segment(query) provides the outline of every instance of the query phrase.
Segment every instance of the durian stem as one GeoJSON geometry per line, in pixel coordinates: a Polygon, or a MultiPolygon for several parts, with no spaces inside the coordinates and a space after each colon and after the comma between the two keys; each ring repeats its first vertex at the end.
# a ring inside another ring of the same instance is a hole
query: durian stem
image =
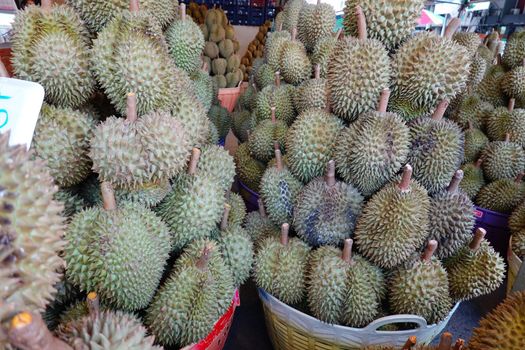
{"type": "Polygon", "coordinates": [[[473,130],[473,125],[471,120],[468,120],[468,130],[473,130]]]}
{"type": "Polygon", "coordinates": [[[98,294],[95,292],[89,292],[87,296],[87,303],[90,315],[97,315],[99,312],[100,308],[100,304],[98,294]]]}
{"type": "Polygon", "coordinates": [[[453,350],[462,350],[464,349],[464,345],[465,341],[462,339],[457,339],[457,340],[453,348],[453,350]]]}
{"type": "Polygon", "coordinates": [[[508,106],[508,110],[509,112],[513,112],[515,105],[515,98],[511,98],[509,101],[508,106]]]}
{"type": "Polygon", "coordinates": [[[103,202],[103,206],[104,210],[109,211],[117,209],[116,199],[115,198],[114,191],[110,183],[105,181],[101,183],[101,191],[103,202]]]}
{"type": "Polygon", "coordinates": [[[411,350],[413,346],[415,346],[417,341],[417,337],[415,336],[410,336],[407,340],[405,344],[402,349],[403,350],[411,350]]]}
{"type": "Polygon", "coordinates": [[[525,174],[523,172],[519,174],[518,174],[515,179],[516,184],[517,183],[521,183],[522,180],[525,174]]]}
{"type": "Polygon", "coordinates": [[[523,58],[522,63],[522,67],[525,67],[525,58],[523,58]]]}
{"type": "Polygon", "coordinates": [[[341,259],[344,260],[346,263],[351,264],[352,262],[352,252],[353,240],[349,238],[345,240],[341,259]]]}
{"type": "Polygon", "coordinates": [[[197,170],[197,166],[201,153],[200,149],[196,148],[192,148],[192,153],[190,161],[188,168],[188,174],[191,175],[195,174],[196,170],[197,170]]]}
{"type": "Polygon", "coordinates": [[[462,170],[457,170],[452,178],[451,183],[450,181],[449,185],[447,189],[447,192],[451,193],[455,193],[458,191],[459,185],[463,178],[464,174],[462,170]]]}
{"type": "Polygon", "coordinates": [[[291,37],[291,41],[296,41],[297,32],[297,28],[295,27],[292,28],[291,37]]]}
{"type": "Polygon", "coordinates": [[[281,233],[280,242],[283,246],[287,246],[289,241],[289,224],[287,223],[283,223],[281,227],[281,233]]]}
{"type": "Polygon", "coordinates": [[[451,39],[453,35],[457,30],[461,24],[461,21],[458,17],[451,19],[445,30],[444,37],[450,39],[451,39]]]}
{"type": "Polygon", "coordinates": [[[208,72],[208,65],[206,61],[204,61],[202,65],[201,70],[206,73],[208,72]]]}
{"type": "Polygon", "coordinates": [[[275,73],[275,85],[276,87],[280,87],[280,72],[278,71],[276,72],[275,73]]]}
{"type": "Polygon", "coordinates": [[[200,269],[200,270],[204,270],[207,266],[209,260],[210,248],[207,246],[205,246],[198,261],[196,263],[196,267],[200,269]]]}
{"type": "Polygon", "coordinates": [[[277,31],[280,31],[278,32],[282,31],[282,29],[283,23],[281,23],[283,22],[279,23],[279,25],[277,29],[277,31]]]}
{"type": "Polygon", "coordinates": [[[130,122],[132,122],[136,121],[138,117],[137,114],[137,97],[135,93],[131,92],[127,94],[126,109],[126,120],[130,122]]]}
{"type": "Polygon", "coordinates": [[[406,164],[403,169],[403,172],[401,181],[398,186],[399,190],[403,192],[407,191],[410,187],[411,179],[413,170],[411,166],[412,165],[406,164]]]}
{"type": "Polygon", "coordinates": [[[449,102],[445,100],[444,100],[440,102],[436,108],[432,116],[432,119],[435,120],[441,120],[444,115],[447,108],[448,108],[449,102]]]}
{"type": "Polygon", "coordinates": [[[252,85],[256,93],[257,91],[258,93],[257,87],[255,83],[252,84],[252,85]]]}
{"type": "Polygon", "coordinates": [[[138,13],[140,9],[139,6],[139,0],[130,0],[130,3],[129,8],[130,12],[134,13],[138,13]]]}
{"type": "Polygon", "coordinates": [[[510,138],[511,134],[510,132],[508,133],[507,134],[506,132],[504,141],[506,142],[510,142],[510,138]]]}
{"type": "Polygon", "coordinates": [[[271,120],[274,125],[276,122],[276,107],[272,106],[271,109],[271,120]]]}
{"type": "Polygon", "coordinates": [[[336,184],[335,171],[335,162],[334,160],[330,160],[328,163],[327,168],[327,172],[325,181],[327,186],[332,187],[336,184]]]}
{"type": "Polygon", "coordinates": [[[182,2],[179,5],[181,21],[185,21],[186,19],[186,4],[182,2]]]}
{"type": "Polygon", "coordinates": [[[476,251],[479,249],[480,245],[486,234],[486,230],[480,227],[476,229],[476,230],[473,238],[469,245],[469,247],[472,251],[476,251]]]}
{"type": "Polygon", "coordinates": [[[314,70],[314,78],[316,79],[320,79],[320,70],[321,68],[319,64],[316,64],[314,70]]]}
{"type": "Polygon", "coordinates": [[[387,110],[387,108],[391,92],[389,88],[384,88],[381,93],[379,102],[378,107],[378,112],[385,113],[387,110]]]}
{"type": "Polygon", "coordinates": [[[479,158],[475,163],[474,165],[476,168],[480,168],[483,162],[483,158],[479,158]]]}
{"type": "Polygon", "coordinates": [[[227,229],[228,225],[228,220],[231,209],[231,206],[225,202],[224,207],[223,215],[220,226],[221,231],[225,231],[227,229]]]}
{"type": "Polygon", "coordinates": [[[261,217],[265,218],[267,215],[265,211],[264,204],[261,198],[260,198],[257,200],[258,204],[258,210],[261,217]]]}
{"type": "Polygon", "coordinates": [[[452,334],[448,332],[444,332],[446,333],[443,333],[440,339],[439,346],[438,344],[437,350],[450,350],[450,348],[452,345],[452,334]]]}
{"type": "Polygon", "coordinates": [[[275,150],[276,163],[276,167],[278,171],[281,171],[283,168],[282,158],[280,149],[278,147],[278,143],[277,146],[275,150]]]}
{"type": "Polygon", "coordinates": [[[342,29],[340,29],[334,34],[334,38],[337,40],[339,40],[340,37],[342,33],[342,29]]]}
{"type": "Polygon", "coordinates": [[[437,248],[438,244],[436,240],[430,240],[427,245],[422,257],[422,260],[426,262],[430,262],[432,257],[434,253],[437,248]]]}
{"type": "Polygon", "coordinates": [[[0,58],[0,77],[7,78],[9,78],[9,74],[2,60],[0,58]]]}
{"type": "Polygon", "coordinates": [[[52,6],[52,0],[41,0],[41,9],[45,12],[49,12],[51,10],[52,6]]]}
{"type": "Polygon", "coordinates": [[[9,342],[15,347],[22,350],[72,350],[72,348],[67,344],[59,339],[54,337],[45,324],[40,314],[36,313],[22,312],[13,317],[10,323],[10,327],[8,333],[9,342]]]}
{"type": "Polygon", "coordinates": [[[361,7],[362,6],[357,5],[355,9],[357,23],[358,33],[358,39],[361,40],[366,40],[367,38],[367,27],[366,18],[361,7]]]}

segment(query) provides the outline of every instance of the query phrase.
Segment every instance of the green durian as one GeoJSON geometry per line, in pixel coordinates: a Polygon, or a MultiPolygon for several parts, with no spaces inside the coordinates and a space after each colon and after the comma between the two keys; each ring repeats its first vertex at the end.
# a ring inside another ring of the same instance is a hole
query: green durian
{"type": "Polygon", "coordinates": [[[477,88],[485,76],[487,71],[490,66],[480,54],[476,53],[473,57],[471,61],[469,72],[469,77],[467,83],[467,90],[473,91],[477,88]]]}
{"type": "Polygon", "coordinates": [[[483,59],[484,59],[487,64],[487,68],[489,68],[493,63],[495,54],[486,46],[487,45],[482,44],[478,47],[477,52],[483,59]]]}
{"type": "MultiPolygon", "coordinates": [[[[0,298],[2,306],[0,310],[0,319],[4,320],[15,312],[25,310],[33,312],[42,311],[51,301],[56,291],[54,286],[60,279],[59,268],[65,263],[59,255],[64,245],[63,237],[65,219],[62,215],[63,205],[53,199],[57,189],[49,172],[41,160],[30,160],[30,153],[26,152],[25,146],[8,146],[10,132],[0,134],[0,233],[2,261],[2,267],[0,275],[0,298]]],[[[0,347],[5,348],[7,339],[0,328],[0,347]]]]}
{"type": "Polygon", "coordinates": [[[223,58],[228,59],[234,52],[234,46],[232,40],[228,39],[224,39],[218,44],[220,55],[223,58]]]}
{"type": "Polygon", "coordinates": [[[297,197],[294,207],[294,213],[293,223],[298,236],[311,246],[333,245],[337,246],[342,244],[346,238],[350,238],[353,233],[357,219],[360,214],[364,198],[353,185],[335,180],[335,163],[332,159],[328,164],[326,178],[319,177],[312,180],[303,188],[297,197]]]}
{"type": "Polygon", "coordinates": [[[438,323],[446,317],[452,308],[452,301],[449,295],[449,283],[447,279],[447,273],[438,259],[431,256],[437,247],[437,241],[431,240],[428,244],[424,255],[406,266],[401,266],[392,272],[389,283],[389,301],[393,312],[397,314],[411,314],[423,317],[428,323],[433,324],[438,323]]]}
{"type": "Polygon", "coordinates": [[[212,80],[208,73],[207,63],[204,63],[201,69],[197,69],[189,76],[192,81],[196,94],[197,99],[200,101],[206,112],[210,111],[214,97],[213,85],[212,80]]]}
{"type": "Polygon", "coordinates": [[[314,79],[306,80],[296,88],[293,98],[294,106],[297,112],[300,113],[312,108],[326,109],[329,105],[326,79],[320,79],[320,72],[321,69],[320,65],[315,65],[315,74],[314,79]]]}
{"type": "Polygon", "coordinates": [[[525,203],[522,203],[513,211],[509,218],[508,222],[511,233],[515,233],[524,229],[525,229],[525,203]]]}
{"type": "Polygon", "coordinates": [[[295,85],[299,84],[310,77],[311,73],[311,64],[303,44],[295,38],[295,28],[292,32],[291,40],[287,41],[282,44],[280,57],[279,60],[279,71],[286,82],[295,85]]]}
{"type": "Polygon", "coordinates": [[[449,265],[445,260],[445,267],[447,268],[451,299],[456,301],[463,300],[467,300],[491,293],[501,285],[505,276],[505,264],[503,259],[489,244],[484,238],[486,232],[483,228],[478,228],[469,245],[466,245],[453,256],[449,265]]]}
{"type": "Polygon", "coordinates": [[[502,88],[507,96],[516,98],[522,100],[525,98],[525,66],[519,66],[507,72],[502,80],[502,88]]]}
{"type": "Polygon", "coordinates": [[[464,131],[464,162],[467,163],[473,162],[479,158],[482,152],[489,143],[488,137],[480,130],[476,128],[470,127],[464,131]]]}
{"type": "Polygon", "coordinates": [[[259,197],[258,204],[258,211],[254,211],[247,214],[243,225],[246,231],[250,236],[253,242],[257,245],[261,242],[266,238],[271,237],[278,237],[280,233],[279,228],[270,220],[266,214],[262,200],[259,197]]]}
{"type": "Polygon", "coordinates": [[[182,255],[176,262],[167,280],[154,297],[153,301],[146,311],[145,323],[155,337],[156,341],[166,346],[183,346],[202,340],[212,329],[214,324],[230,305],[234,294],[234,288],[231,273],[221,255],[218,245],[210,240],[196,240],[185,249],[182,255]]]}
{"type": "Polygon", "coordinates": [[[452,35],[452,40],[458,44],[466,48],[468,53],[471,57],[475,55],[479,47],[482,43],[481,39],[478,33],[470,32],[457,32],[452,35]]]}
{"type": "Polygon", "coordinates": [[[54,194],[53,198],[56,202],[60,202],[65,207],[61,214],[63,217],[70,218],[75,214],[83,209],[86,205],[84,199],[80,196],[74,193],[73,191],[65,189],[60,189],[54,194]]]}
{"type": "Polygon", "coordinates": [[[326,80],[328,71],[328,64],[333,51],[337,43],[340,32],[338,32],[335,37],[329,36],[323,38],[318,41],[313,50],[311,57],[310,57],[312,65],[315,66],[319,65],[320,69],[320,77],[326,80]]]}
{"type": "Polygon", "coordinates": [[[259,192],[260,182],[266,167],[264,163],[252,158],[249,148],[248,143],[247,142],[240,144],[234,156],[234,160],[236,165],[236,173],[238,176],[240,181],[253,191],[259,192]]]}
{"type": "Polygon", "coordinates": [[[212,122],[208,123],[210,132],[209,130],[208,144],[212,145],[219,144],[220,140],[218,131],[216,127],[212,122]]]}
{"type": "Polygon", "coordinates": [[[211,121],[216,126],[219,133],[220,139],[224,139],[232,126],[232,119],[230,114],[228,110],[220,105],[216,104],[213,104],[210,109],[208,113],[208,117],[211,121]]]}
{"type": "Polygon", "coordinates": [[[237,111],[232,114],[232,130],[236,137],[238,138],[240,142],[244,142],[248,141],[248,135],[252,133],[255,128],[257,123],[257,119],[254,113],[247,110],[243,110],[241,111],[237,111]]]}
{"type": "Polygon", "coordinates": [[[90,70],[90,40],[89,35],[82,21],[71,7],[64,5],[54,5],[44,2],[43,7],[33,6],[27,6],[24,10],[17,12],[12,27],[11,37],[12,47],[12,63],[15,76],[20,79],[37,82],[44,87],[46,101],[57,106],[75,108],[79,107],[90,98],[95,88],[95,81],[90,70]]]}
{"type": "Polygon", "coordinates": [[[249,137],[248,141],[248,145],[251,155],[259,161],[266,162],[273,158],[276,143],[278,144],[281,150],[285,151],[285,142],[288,131],[288,127],[284,121],[276,119],[276,107],[271,107],[271,119],[263,120],[254,128],[249,137]]]}
{"type": "Polygon", "coordinates": [[[438,245],[435,255],[441,259],[447,258],[455,254],[470,241],[475,222],[474,209],[474,205],[468,195],[459,190],[459,186],[463,178],[463,170],[457,170],[447,189],[438,193],[431,198],[430,203],[432,210],[432,215],[429,216],[429,238],[437,241],[438,245]]]}
{"type": "Polygon", "coordinates": [[[487,69],[485,76],[482,80],[478,85],[476,91],[483,100],[489,103],[495,107],[504,106],[506,105],[506,98],[503,92],[500,87],[505,76],[505,69],[500,65],[493,65],[487,69]]]}
{"type": "Polygon", "coordinates": [[[486,123],[488,116],[492,113],[494,109],[490,103],[483,101],[478,94],[469,94],[463,98],[457,109],[452,114],[451,119],[464,129],[467,129],[471,124],[474,128],[483,129],[486,123]]]}
{"type": "Polygon", "coordinates": [[[182,2],[179,6],[180,14],[180,19],[173,21],[165,32],[166,40],[170,54],[174,61],[176,66],[189,74],[198,69],[200,62],[200,56],[204,48],[205,42],[203,34],[199,27],[194,21],[186,19],[186,5],[182,2]]]}
{"type": "Polygon", "coordinates": [[[387,110],[393,113],[397,114],[407,122],[409,122],[422,116],[428,116],[431,111],[429,106],[418,106],[414,105],[414,101],[407,99],[405,100],[398,97],[400,96],[395,96],[389,100],[389,104],[387,110]]]}
{"type": "Polygon", "coordinates": [[[443,190],[448,184],[453,174],[463,162],[464,134],[455,122],[442,118],[444,112],[448,104],[445,100],[438,105],[431,118],[423,117],[414,120],[407,125],[410,127],[411,141],[410,152],[408,158],[408,162],[414,167],[414,178],[432,194],[443,190]]]}
{"type": "Polygon", "coordinates": [[[257,71],[254,78],[258,89],[261,91],[266,87],[273,84],[275,77],[275,71],[267,64],[265,63],[261,65],[261,66],[257,71]]]}
{"type": "Polygon", "coordinates": [[[290,128],[286,139],[287,161],[290,170],[295,177],[304,183],[308,182],[314,178],[323,175],[328,162],[334,156],[337,138],[343,127],[342,121],[335,116],[326,111],[318,109],[309,109],[299,115],[297,119],[290,128]]]}
{"type": "Polygon", "coordinates": [[[245,220],[247,213],[247,209],[243,199],[238,193],[228,192],[226,196],[226,203],[231,207],[228,217],[228,226],[241,226],[245,220]]]}
{"type": "Polygon", "coordinates": [[[269,33],[266,43],[265,50],[265,55],[268,66],[274,71],[279,71],[281,67],[280,59],[281,57],[284,45],[291,40],[291,34],[287,31],[279,31],[277,32],[269,33]]]}
{"type": "Polygon", "coordinates": [[[219,55],[219,49],[218,45],[214,42],[210,41],[208,41],[205,43],[204,52],[208,58],[209,57],[210,59],[214,59],[218,57],[219,55]]]}
{"type": "Polygon", "coordinates": [[[53,300],[47,305],[45,310],[42,314],[43,319],[50,330],[55,330],[61,322],[62,314],[68,310],[65,310],[79,299],[80,295],[79,289],[66,279],[62,272],[62,278],[54,286],[56,293],[53,300]]]}
{"type": "Polygon", "coordinates": [[[297,238],[289,238],[288,234],[289,224],[283,223],[281,229],[281,237],[268,237],[261,243],[255,257],[254,266],[254,276],[257,285],[283,302],[289,304],[295,304],[301,302],[304,298],[306,294],[305,285],[305,280],[307,272],[307,266],[310,250],[308,245],[297,238]]]}
{"type": "Polygon", "coordinates": [[[300,14],[302,8],[306,5],[306,1],[302,0],[291,0],[284,5],[283,12],[283,29],[292,32],[293,28],[297,28],[300,14]]]}
{"type": "Polygon", "coordinates": [[[234,159],[224,147],[215,145],[210,145],[203,148],[199,161],[197,165],[197,170],[199,174],[208,177],[221,185],[224,190],[229,190],[233,184],[235,173],[235,166],[234,159]]]}
{"type": "Polygon", "coordinates": [[[511,213],[522,201],[525,194],[525,187],[521,181],[524,173],[520,173],[515,179],[501,179],[490,183],[481,188],[476,197],[475,204],[483,208],[502,213],[511,213]]]}
{"type": "Polygon", "coordinates": [[[525,292],[514,292],[479,322],[479,327],[474,329],[468,345],[468,350],[483,350],[487,349],[496,350],[520,350],[525,348],[525,330],[524,326],[525,320],[525,292]]]}
{"type": "Polygon", "coordinates": [[[319,3],[317,4],[308,4],[302,7],[297,25],[297,30],[298,38],[304,45],[306,49],[310,52],[312,51],[319,40],[332,35],[333,30],[335,26],[336,16],[333,6],[327,3],[319,3]]]}
{"type": "Polygon", "coordinates": [[[226,59],[222,58],[217,58],[212,61],[212,71],[214,75],[226,75],[227,63],[226,59]]]}
{"type": "Polygon", "coordinates": [[[171,186],[168,179],[157,182],[144,183],[139,186],[135,188],[129,189],[115,189],[115,196],[118,202],[124,201],[128,201],[141,204],[147,207],[153,207],[160,203],[166,196],[171,190],[171,186]]]}
{"type": "Polygon", "coordinates": [[[239,69],[240,65],[240,60],[241,60],[239,56],[235,54],[232,54],[227,60],[227,71],[229,72],[233,72],[239,69]]]}
{"type": "Polygon", "coordinates": [[[67,108],[60,108],[44,104],[42,107],[35,129],[32,148],[34,149],[36,158],[44,160],[49,171],[58,185],[62,187],[69,187],[77,184],[83,181],[90,173],[91,163],[89,156],[90,139],[92,138],[95,121],[91,115],[67,108]]]}
{"type": "Polygon", "coordinates": [[[524,50],[525,52],[525,33],[519,32],[515,32],[509,39],[506,43],[505,48],[503,55],[502,62],[506,67],[508,69],[513,69],[519,67],[523,65],[523,61],[525,58],[524,50]]]}
{"type": "MultiPolygon", "coordinates": [[[[258,92],[255,84],[254,84],[251,80],[246,89],[239,97],[239,106],[243,109],[239,112],[244,112],[248,111],[251,112],[254,105],[255,105],[255,101],[257,93],[258,92]]],[[[234,118],[234,122],[235,124],[235,120],[234,118]]]]}
{"type": "Polygon", "coordinates": [[[362,213],[357,222],[357,226],[354,235],[360,253],[373,263],[383,268],[392,268],[407,261],[415,251],[421,247],[428,235],[429,229],[429,220],[428,215],[430,207],[430,201],[426,189],[415,180],[411,179],[412,169],[411,165],[405,165],[401,179],[388,184],[372,196],[370,200],[364,205],[362,213]],[[388,216],[382,215],[389,212],[388,216]]]}
{"type": "Polygon", "coordinates": [[[489,143],[483,151],[482,154],[483,161],[482,166],[485,178],[490,182],[501,179],[512,179],[525,170],[525,153],[521,145],[509,141],[510,135],[507,134],[505,141],[494,141],[489,143]]]}
{"type": "Polygon", "coordinates": [[[200,154],[199,150],[195,148],[193,150],[187,174],[181,174],[172,180],[173,181],[172,190],[157,207],[157,212],[163,220],[167,223],[174,238],[174,250],[178,251],[188,244],[196,239],[205,238],[220,221],[224,199],[224,193],[223,184],[219,183],[216,174],[211,175],[204,171],[197,171],[200,154]]]}
{"type": "Polygon", "coordinates": [[[255,106],[255,112],[258,123],[269,118],[271,115],[271,107],[276,107],[276,118],[283,121],[288,125],[292,124],[295,118],[295,112],[293,104],[293,95],[290,94],[290,90],[287,85],[281,84],[280,77],[280,72],[275,72],[275,85],[268,85],[257,94],[255,106]]]}
{"type": "Polygon", "coordinates": [[[236,69],[234,72],[230,72],[226,74],[227,86],[225,87],[230,88],[234,88],[239,86],[239,82],[241,82],[242,81],[244,76],[243,73],[240,69],[236,69]]]}
{"type": "Polygon", "coordinates": [[[521,229],[521,230],[514,232],[511,237],[511,241],[512,249],[513,253],[517,255],[521,260],[525,259],[525,229],[521,229]]]}
{"type": "Polygon", "coordinates": [[[67,264],[66,277],[84,292],[95,291],[109,304],[119,309],[132,311],[144,308],[149,304],[160,281],[167,260],[172,249],[173,241],[168,228],[152,211],[139,204],[122,202],[117,206],[111,186],[107,182],[101,185],[104,207],[87,209],[75,215],[68,227],[65,239],[67,243],[63,253],[67,264]]]}
{"type": "Polygon", "coordinates": [[[207,144],[210,134],[209,120],[207,116],[206,111],[202,104],[197,99],[194,95],[188,93],[182,92],[173,100],[173,104],[171,111],[172,116],[181,123],[190,143],[194,147],[201,147],[207,144]]]}
{"type": "Polygon", "coordinates": [[[218,43],[226,39],[226,34],[225,30],[222,26],[218,24],[215,24],[209,27],[209,40],[218,43]]]}
{"type": "MultiPolygon", "coordinates": [[[[221,89],[226,88],[227,84],[227,81],[225,76],[223,75],[216,75],[212,77],[215,83],[218,87],[218,89],[221,89]]],[[[213,102],[215,103],[219,102],[217,101],[219,100],[215,101],[213,102]]]]}
{"type": "Polygon", "coordinates": [[[487,121],[486,126],[487,135],[491,141],[501,141],[505,139],[507,133],[512,133],[515,131],[510,128],[511,120],[513,119],[515,99],[511,99],[507,107],[499,107],[493,110],[493,112],[487,117],[487,121]]]}

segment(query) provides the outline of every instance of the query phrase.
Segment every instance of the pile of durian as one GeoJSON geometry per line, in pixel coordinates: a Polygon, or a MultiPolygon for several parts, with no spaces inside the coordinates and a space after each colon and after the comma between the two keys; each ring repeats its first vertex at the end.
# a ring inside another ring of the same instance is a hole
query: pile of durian
{"type": "Polygon", "coordinates": [[[272,23],[268,19],[264,24],[260,26],[255,38],[249,44],[246,52],[241,60],[241,65],[245,65],[243,66],[246,67],[243,81],[249,81],[249,76],[253,68],[252,67],[256,64],[255,60],[263,58],[264,54],[264,47],[266,40],[267,34],[271,28],[272,23]]]}
{"type": "Polygon", "coordinates": [[[194,21],[198,24],[201,25],[205,23],[206,16],[208,9],[205,3],[198,4],[194,1],[190,1],[187,8],[186,13],[187,15],[191,16],[194,21]]]}
{"type": "MultiPolygon", "coordinates": [[[[244,227],[253,238],[256,251],[254,277],[259,286],[280,300],[325,322],[363,328],[377,318],[391,314],[415,314],[423,317],[431,324],[443,320],[456,302],[491,293],[502,283],[505,275],[504,259],[489,245],[482,227],[474,232],[474,204],[465,189],[471,175],[465,167],[468,125],[455,118],[462,102],[484,86],[476,73],[477,65],[491,65],[496,53],[469,34],[457,33],[458,19],[452,20],[443,38],[428,32],[412,34],[424,2],[420,0],[383,2],[350,0],[346,1],[344,33],[334,33],[335,13],[331,6],[323,3],[307,4],[300,0],[291,0],[286,5],[280,19],[283,30],[268,33],[264,57],[252,71],[252,83],[240,98],[233,116],[233,131],[241,142],[235,156],[238,177],[245,186],[260,194],[260,211],[248,215],[244,227]]],[[[508,187],[520,187],[520,170],[510,176],[508,187]]],[[[509,188],[508,192],[522,200],[523,195],[509,188]]],[[[494,165],[495,172],[503,167],[494,165]]],[[[509,160],[513,167],[521,166],[509,160]]]]}
{"type": "Polygon", "coordinates": [[[202,68],[200,58],[205,42],[199,26],[185,16],[184,6],[176,7],[172,1],[132,1],[127,5],[109,1],[115,7],[94,6],[92,1],[76,0],[67,5],[54,5],[44,0],[41,7],[32,5],[17,13],[13,27],[13,64],[16,78],[38,82],[45,87],[45,101],[38,119],[30,153],[22,146],[8,146],[9,133],[0,136],[0,349],[160,349],[164,346],[185,346],[203,339],[230,306],[236,288],[249,276],[253,258],[252,240],[241,226],[247,209],[240,196],[229,191],[235,176],[235,161],[224,148],[217,146],[218,131],[207,115],[218,95],[211,78],[202,68]]]}

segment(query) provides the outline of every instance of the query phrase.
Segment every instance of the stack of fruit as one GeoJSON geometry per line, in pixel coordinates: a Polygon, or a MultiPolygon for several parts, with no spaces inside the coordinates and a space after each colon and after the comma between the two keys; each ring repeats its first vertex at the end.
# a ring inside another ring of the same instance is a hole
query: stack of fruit
{"type": "Polygon", "coordinates": [[[283,12],[283,31],[268,33],[264,58],[253,71],[254,82],[241,97],[233,119],[233,131],[242,142],[235,156],[238,176],[243,183],[260,194],[264,209],[247,217],[245,228],[252,237],[257,251],[254,274],[258,285],[282,301],[329,323],[363,327],[382,315],[408,313],[422,316],[431,324],[445,318],[454,303],[492,292],[502,283],[506,271],[503,260],[484,238],[485,230],[479,229],[474,233],[474,204],[460,188],[464,172],[459,169],[463,161],[465,136],[461,125],[445,116],[449,103],[460,98],[471,84],[475,59],[453,35],[460,21],[452,20],[443,38],[426,32],[410,36],[423,4],[421,0],[386,3],[347,0],[345,22],[346,37],[338,41],[339,33],[333,33],[335,12],[328,4],[309,5],[300,0],[290,0],[283,12]]]}
{"type": "Polygon", "coordinates": [[[248,46],[247,51],[241,60],[241,70],[243,70],[244,76],[244,81],[248,81],[249,74],[251,73],[254,60],[258,58],[262,58],[264,54],[264,46],[266,42],[266,36],[271,27],[271,21],[267,21],[262,25],[260,26],[256,37],[252,40],[248,46]]]}
{"type": "Polygon", "coordinates": [[[199,25],[205,24],[205,20],[208,8],[207,8],[206,4],[202,3],[200,5],[193,1],[191,1],[188,5],[186,13],[199,25]]]}
{"type": "Polygon", "coordinates": [[[230,192],[235,173],[234,161],[226,150],[210,142],[212,129],[206,114],[217,94],[210,77],[200,68],[200,56],[205,43],[200,27],[185,16],[185,7],[181,3],[178,16],[173,1],[131,1],[129,8],[94,6],[91,1],[77,0],[70,2],[75,6],[53,5],[47,0],[40,7],[31,5],[17,14],[13,27],[13,64],[17,78],[38,82],[46,88],[45,103],[39,117],[30,154],[21,146],[8,146],[9,133],[0,135],[1,268],[0,317],[0,348],[45,349],[115,348],[161,349],[156,345],[183,346],[203,339],[231,304],[235,288],[249,276],[252,259],[252,243],[242,226],[246,209],[240,197],[230,192]],[[41,314],[55,335],[51,335],[42,321],[41,314]]]}

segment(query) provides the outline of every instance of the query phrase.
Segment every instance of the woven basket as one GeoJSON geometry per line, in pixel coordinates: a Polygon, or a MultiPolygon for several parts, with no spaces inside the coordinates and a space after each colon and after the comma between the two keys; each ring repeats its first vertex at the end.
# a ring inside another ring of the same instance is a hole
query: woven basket
{"type": "Polygon", "coordinates": [[[516,280],[518,273],[523,262],[512,250],[512,236],[509,242],[508,254],[507,255],[508,265],[508,269],[507,290],[507,294],[510,294],[516,280]]]}
{"type": "Polygon", "coordinates": [[[387,316],[374,321],[366,327],[359,329],[324,323],[285,304],[263,290],[259,289],[259,296],[262,302],[268,331],[273,345],[276,350],[360,350],[363,346],[388,344],[395,346],[403,346],[409,336],[416,336],[419,344],[428,344],[443,330],[458,307],[459,303],[455,305],[446,318],[438,324],[428,325],[424,318],[413,315],[401,315],[387,316]],[[394,323],[413,323],[418,325],[417,329],[400,331],[377,331],[380,327],[394,323]]]}

